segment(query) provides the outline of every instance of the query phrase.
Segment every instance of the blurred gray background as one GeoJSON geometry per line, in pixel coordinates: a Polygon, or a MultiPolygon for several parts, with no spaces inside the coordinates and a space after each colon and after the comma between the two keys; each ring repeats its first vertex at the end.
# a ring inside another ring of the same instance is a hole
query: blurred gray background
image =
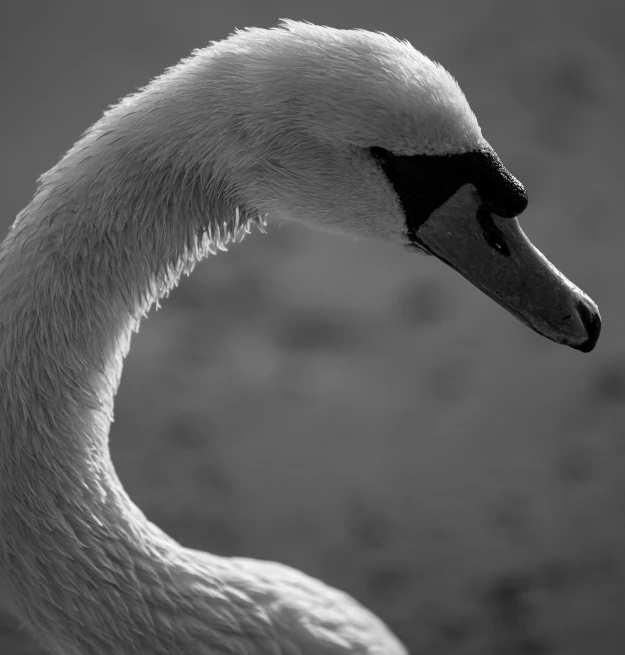
{"type": "MultiPolygon", "coordinates": [[[[107,107],[188,53],[243,26],[273,26],[280,17],[381,31],[406,39],[451,70],[461,83],[487,137],[507,166],[529,188],[530,206],[521,223],[538,248],[600,304],[605,327],[597,350],[588,356],[553,344],[531,332],[441,263],[387,246],[316,233],[291,225],[271,225],[267,237],[256,233],[228,254],[209,259],[144,323],[126,363],[111,438],[112,455],[126,489],[148,516],[184,544],[218,553],[281,560],[350,592],[385,619],[415,654],[614,655],[625,653],[625,348],[623,344],[623,180],[625,173],[624,3],[576,0],[521,2],[426,0],[420,2],[199,0],[11,1],[0,8],[0,167],[1,237],[34,191],[36,181],[107,107]]],[[[0,614],[0,655],[41,653],[10,617],[0,614]]]]}

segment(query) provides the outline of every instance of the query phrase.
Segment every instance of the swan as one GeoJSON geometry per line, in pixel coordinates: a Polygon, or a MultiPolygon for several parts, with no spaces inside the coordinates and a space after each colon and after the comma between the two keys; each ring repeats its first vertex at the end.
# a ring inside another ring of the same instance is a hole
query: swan
{"type": "Polygon", "coordinates": [[[593,350],[600,333],[600,314],[593,301],[561,274],[528,241],[515,218],[527,207],[527,194],[486,141],[461,89],[448,72],[406,43],[384,34],[286,21],[271,29],[245,29],[195,52],[138,91],[111,107],[42,179],[32,200],[18,215],[0,249],[0,599],[52,653],[67,655],[149,654],[186,655],[228,654],[271,655],[406,654],[402,644],[379,619],[345,594],[284,565],[241,558],[224,558],[182,547],[147,519],[124,492],[110,459],[107,441],[114,399],[131,336],[148,310],[205,256],[240,240],[254,226],[264,229],[268,219],[301,221],[319,228],[393,242],[444,261],[538,333],[583,352],[593,350]]]}

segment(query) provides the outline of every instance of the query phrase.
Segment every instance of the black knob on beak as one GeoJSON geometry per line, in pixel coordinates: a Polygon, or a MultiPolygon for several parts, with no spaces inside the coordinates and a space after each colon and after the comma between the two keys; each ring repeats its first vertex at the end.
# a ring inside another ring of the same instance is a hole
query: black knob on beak
{"type": "Polygon", "coordinates": [[[527,208],[528,202],[527,192],[521,183],[506,169],[497,155],[490,147],[473,154],[473,182],[483,202],[494,213],[505,218],[513,218],[520,214],[527,208]]]}

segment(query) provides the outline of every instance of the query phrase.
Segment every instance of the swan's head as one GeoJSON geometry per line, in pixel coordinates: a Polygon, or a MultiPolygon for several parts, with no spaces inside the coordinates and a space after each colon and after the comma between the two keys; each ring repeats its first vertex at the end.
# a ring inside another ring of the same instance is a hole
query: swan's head
{"type": "Polygon", "coordinates": [[[358,30],[341,30],[286,20],[279,29],[242,31],[208,49],[213,82],[218,79],[220,97],[228,101],[211,110],[219,116],[224,177],[233,182],[241,202],[274,218],[299,220],[345,233],[389,240],[438,257],[540,334],[583,351],[592,350],[599,336],[600,320],[597,305],[563,276],[528,242],[516,218],[528,206],[525,189],[507,170],[485,139],[462,91],[450,74],[408,44],[382,34],[358,30]]]}

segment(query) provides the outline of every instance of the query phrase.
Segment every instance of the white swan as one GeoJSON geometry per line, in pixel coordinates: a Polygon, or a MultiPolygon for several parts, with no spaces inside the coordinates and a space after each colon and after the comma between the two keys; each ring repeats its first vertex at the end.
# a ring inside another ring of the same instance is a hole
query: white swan
{"type": "Polygon", "coordinates": [[[594,303],[556,271],[527,241],[514,217],[526,207],[526,194],[487,144],[459,87],[447,72],[405,43],[382,34],[339,30],[286,21],[278,29],[242,31],[191,56],[109,110],[43,178],[32,202],[20,213],[0,250],[0,596],[49,650],[63,655],[154,654],[344,654],[395,655],[406,651],[382,623],[348,596],[285,566],[246,559],[226,559],[183,548],[148,521],[124,492],[111,463],[107,442],[114,397],[131,334],[146,311],[206,254],[242,237],[252,224],[263,224],[266,216],[304,221],[317,226],[394,241],[439,256],[541,334],[584,351],[592,349],[599,335],[599,314],[594,303]]]}

